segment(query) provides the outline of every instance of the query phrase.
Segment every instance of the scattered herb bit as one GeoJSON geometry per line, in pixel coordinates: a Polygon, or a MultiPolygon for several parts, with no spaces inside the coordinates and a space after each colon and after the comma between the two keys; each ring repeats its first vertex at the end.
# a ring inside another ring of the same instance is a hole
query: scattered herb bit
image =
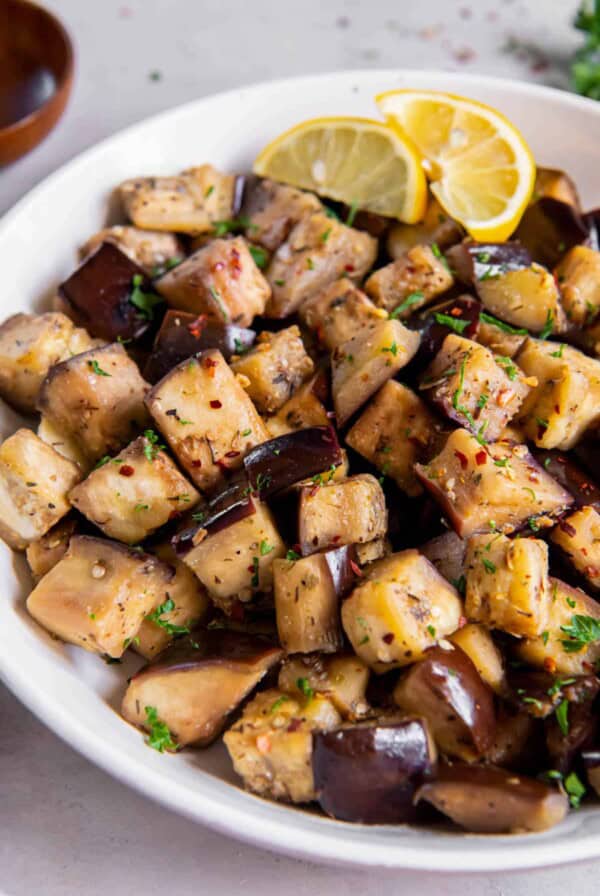
{"type": "Polygon", "coordinates": [[[213,224],[214,235],[217,237],[222,237],[230,233],[238,233],[246,229],[254,229],[248,217],[242,215],[235,219],[229,219],[217,221],[213,224]]]}
{"type": "Polygon", "coordinates": [[[535,492],[532,488],[528,487],[523,487],[523,491],[524,490],[530,494],[531,494],[532,500],[537,501],[537,497],[535,492]]]}
{"type": "Polygon", "coordinates": [[[548,310],[546,320],[544,326],[539,334],[539,338],[543,340],[547,338],[551,333],[553,329],[554,323],[554,317],[551,310],[548,310]]]}
{"type": "Polygon", "coordinates": [[[133,637],[128,637],[124,639],[123,644],[123,648],[126,649],[132,644],[139,646],[140,640],[138,636],[133,637]]]}
{"type": "Polygon", "coordinates": [[[434,317],[437,323],[443,325],[447,326],[455,332],[461,335],[470,324],[470,321],[456,318],[444,313],[439,312],[435,312],[434,317]]]}
{"type": "Polygon", "coordinates": [[[433,242],[430,246],[431,250],[433,254],[444,266],[450,273],[450,267],[447,260],[445,256],[441,251],[437,243],[433,242]]]}
{"type": "Polygon", "coordinates": [[[258,268],[263,269],[266,267],[268,259],[268,255],[265,249],[250,244],[249,249],[250,253],[254,261],[258,268]]]}
{"type": "Polygon", "coordinates": [[[539,532],[540,528],[539,524],[536,519],[535,517],[530,517],[527,522],[528,522],[528,525],[532,532],[536,533],[539,532]]]}
{"type": "Polygon", "coordinates": [[[572,609],[574,609],[576,606],[576,601],[567,597],[566,600],[567,605],[572,609]]]}
{"type": "Polygon", "coordinates": [[[547,645],[549,637],[549,632],[550,631],[546,630],[542,632],[541,637],[542,641],[545,647],[547,645]]]}
{"type": "Polygon", "coordinates": [[[189,626],[176,625],[161,617],[165,614],[171,612],[175,609],[175,603],[168,595],[166,600],[144,618],[149,621],[153,622],[164,630],[169,634],[174,636],[186,634],[190,631],[189,626]]]}
{"type": "Polygon", "coordinates": [[[252,431],[251,429],[245,429],[245,430],[241,432],[241,436],[244,437],[246,437],[250,435],[252,431]]]}
{"type": "Polygon", "coordinates": [[[89,618],[94,621],[96,620],[96,616],[95,613],[91,612],[87,614],[89,618]]]}
{"type": "Polygon", "coordinates": [[[256,487],[259,494],[261,490],[266,489],[271,485],[272,477],[268,474],[258,473],[256,480],[256,487]]]}
{"type": "Polygon", "coordinates": [[[146,444],[144,446],[144,455],[151,463],[155,460],[159,452],[164,449],[165,446],[160,443],[159,437],[153,430],[149,429],[144,431],[144,436],[146,440],[146,444]]]}
{"type": "Polygon", "coordinates": [[[483,409],[487,404],[489,399],[489,395],[482,393],[477,402],[477,404],[478,408],[483,409]]]}
{"type": "Polygon", "coordinates": [[[424,293],[420,291],[415,291],[407,296],[390,314],[390,319],[394,319],[413,305],[424,300],[424,293]]]}
{"type": "Polygon", "coordinates": [[[310,685],[307,678],[297,678],[296,685],[301,692],[307,700],[311,700],[314,696],[314,691],[310,685]]]}
{"type": "Polygon", "coordinates": [[[283,704],[290,699],[288,695],[281,695],[272,705],[270,711],[271,714],[275,713],[283,704]]]}
{"type": "Polygon", "coordinates": [[[327,230],[322,233],[320,237],[320,241],[324,244],[327,242],[330,236],[332,231],[332,229],[330,226],[327,230]]]}
{"type": "Polygon", "coordinates": [[[261,540],[259,547],[259,551],[261,556],[265,556],[274,550],[274,545],[269,544],[267,540],[261,540]]]}
{"type": "Polygon", "coordinates": [[[146,722],[150,729],[146,742],[152,748],[162,753],[166,750],[175,751],[179,748],[174,740],[168,727],[165,723],[159,720],[156,707],[150,706],[145,706],[146,718],[146,722]]]}
{"type": "Polygon", "coordinates": [[[398,347],[396,342],[395,341],[388,347],[382,347],[381,351],[383,352],[381,353],[390,353],[394,356],[397,356],[398,352],[398,347]]]}
{"type": "Polygon", "coordinates": [[[251,570],[252,574],[251,579],[251,587],[256,588],[259,586],[259,558],[255,556],[252,559],[252,565],[251,570]]]}
{"type": "Polygon", "coordinates": [[[290,561],[295,561],[300,559],[301,557],[302,556],[295,551],[291,549],[287,551],[286,555],[286,559],[290,561]]]}
{"type": "Polygon", "coordinates": [[[203,523],[207,516],[207,511],[197,511],[192,513],[192,519],[199,523],[203,523]]]}
{"type": "Polygon", "coordinates": [[[495,459],[493,464],[499,467],[505,467],[509,466],[509,458],[502,458],[500,459],[495,459]]]}
{"type": "Polygon", "coordinates": [[[97,469],[105,465],[111,461],[112,459],[109,455],[105,455],[98,460],[93,469],[97,469]]]}
{"type": "Polygon", "coordinates": [[[493,325],[505,332],[516,335],[522,335],[526,336],[529,335],[527,330],[522,328],[516,328],[493,316],[485,312],[480,312],[480,321],[493,325]]]}
{"type": "Polygon", "coordinates": [[[229,321],[229,314],[223,302],[219,293],[212,284],[209,287],[209,291],[213,299],[217,305],[225,321],[229,321]]]}
{"type": "Polygon", "coordinates": [[[461,575],[459,578],[451,580],[451,583],[461,595],[464,595],[466,590],[466,579],[464,575],[461,575]]]}
{"type": "Polygon", "coordinates": [[[476,260],[480,263],[485,264],[489,262],[491,257],[490,253],[485,251],[483,252],[479,252],[476,256],[476,260]]]}
{"type": "Polygon", "coordinates": [[[580,807],[581,801],[586,793],[586,789],[576,772],[571,772],[564,780],[564,787],[569,799],[571,807],[576,809],[580,807]]]}
{"type": "Polygon", "coordinates": [[[136,504],[134,508],[134,512],[138,512],[150,509],[148,504],[139,503],[137,504],[136,504]]]}
{"type": "Polygon", "coordinates": [[[98,361],[95,359],[91,360],[88,360],[87,364],[92,370],[96,375],[107,377],[111,377],[112,375],[103,370],[99,365],[98,361]]]}
{"type": "Polygon", "coordinates": [[[518,373],[518,369],[514,363],[511,358],[504,356],[496,356],[496,361],[504,370],[509,379],[513,382],[516,378],[518,373]]]}
{"type": "Polygon", "coordinates": [[[574,614],[569,625],[561,626],[561,630],[568,638],[560,640],[564,650],[568,653],[574,653],[578,652],[590,644],[600,640],[600,620],[586,615],[574,614]]]}
{"type": "Polygon", "coordinates": [[[568,710],[569,704],[567,700],[562,700],[562,702],[556,707],[555,712],[556,719],[562,734],[567,737],[569,731],[568,710]]]}
{"type": "Polygon", "coordinates": [[[209,198],[212,194],[214,192],[215,188],[214,184],[211,184],[207,189],[205,192],[204,196],[205,198],[209,198]]]}
{"type": "Polygon", "coordinates": [[[325,205],[324,209],[325,215],[331,219],[339,221],[340,219],[339,215],[331,208],[325,205]]]}
{"type": "Polygon", "coordinates": [[[543,418],[540,418],[536,416],[535,415],[535,419],[538,426],[542,429],[547,429],[549,425],[549,421],[543,418]]]}
{"type": "Polygon", "coordinates": [[[434,626],[430,624],[430,625],[427,626],[427,630],[433,639],[434,638],[436,637],[436,630],[434,626]]]}
{"type": "Polygon", "coordinates": [[[539,711],[543,711],[543,706],[542,702],[538,699],[530,696],[523,696],[520,701],[525,704],[534,705],[539,711]]]}
{"type": "Polygon", "coordinates": [[[162,78],[162,73],[158,70],[153,70],[149,72],[149,76],[148,76],[151,81],[157,82],[161,80],[162,78]]]}
{"type": "Polygon", "coordinates": [[[561,343],[558,349],[555,351],[551,353],[551,356],[555,358],[560,358],[562,359],[565,346],[565,344],[561,343]]]}
{"type": "Polygon", "coordinates": [[[355,200],[351,204],[347,217],[345,222],[346,226],[351,227],[353,226],[358,209],[358,204],[355,200]]]}
{"type": "Polygon", "coordinates": [[[132,291],[129,298],[130,303],[132,304],[150,321],[154,319],[154,309],[159,305],[164,304],[164,299],[160,296],[152,292],[147,292],[142,289],[143,277],[141,274],[135,274],[132,279],[132,291]]]}
{"type": "Polygon", "coordinates": [[[358,644],[359,647],[369,642],[370,638],[368,633],[368,624],[364,618],[356,616],[356,621],[361,627],[366,632],[364,636],[358,644]]]}
{"type": "Polygon", "coordinates": [[[274,282],[275,285],[279,287],[283,287],[284,286],[286,281],[282,279],[275,279],[274,282]]]}
{"type": "Polygon", "coordinates": [[[497,569],[495,564],[487,558],[483,558],[482,561],[483,565],[487,572],[492,574],[496,573],[497,569]]]}
{"type": "Polygon", "coordinates": [[[306,259],[306,264],[308,269],[312,271],[315,267],[312,258],[308,257],[306,259]]]}
{"type": "Polygon", "coordinates": [[[543,463],[544,468],[545,468],[547,471],[551,463],[551,457],[546,457],[543,463]]]}

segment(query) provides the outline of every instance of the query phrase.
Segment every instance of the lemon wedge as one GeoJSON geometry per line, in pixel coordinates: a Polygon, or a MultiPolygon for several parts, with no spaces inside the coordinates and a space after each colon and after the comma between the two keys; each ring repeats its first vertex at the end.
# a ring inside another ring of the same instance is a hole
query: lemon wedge
{"type": "Polygon", "coordinates": [[[414,223],[423,217],[426,204],[427,186],[419,155],[406,137],[381,122],[365,118],[347,117],[325,117],[305,121],[278,136],[263,149],[255,161],[253,169],[256,174],[303,189],[310,190],[353,207],[396,218],[407,223],[414,223]]]}
{"type": "Polygon", "coordinates": [[[436,91],[394,90],[377,95],[376,102],[387,123],[412,141],[423,158],[423,164],[431,181],[431,191],[449,215],[462,224],[473,238],[480,241],[504,241],[514,232],[531,196],[535,182],[536,166],[530,150],[520,132],[498,111],[473,100],[436,91]]]}

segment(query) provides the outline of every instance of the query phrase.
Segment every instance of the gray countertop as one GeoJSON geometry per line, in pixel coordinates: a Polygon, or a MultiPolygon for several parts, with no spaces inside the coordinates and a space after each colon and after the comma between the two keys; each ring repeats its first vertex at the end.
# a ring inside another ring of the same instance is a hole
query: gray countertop
{"type": "MultiPolygon", "coordinates": [[[[47,4],[63,17],[77,43],[77,73],[73,99],[60,126],[36,151],[0,174],[0,213],[46,175],[89,145],[129,124],[168,107],[232,86],[281,76],[346,68],[415,67],[478,72],[565,86],[567,61],[578,41],[569,23],[577,3],[564,0],[461,0],[375,0],[369,4],[356,0],[277,0],[219,0],[56,0],[47,4]]],[[[165,893],[187,896],[223,891],[228,896],[284,893],[288,896],[317,896],[334,888],[353,896],[388,896],[401,892],[440,896],[558,896],[568,890],[584,895],[597,892],[600,863],[517,875],[453,876],[346,871],[283,858],[235,842],[185,820],[135,794],[87,762],[45,728],[0,685],[0,887],[6,896],[153,896],[165,893]]]]}

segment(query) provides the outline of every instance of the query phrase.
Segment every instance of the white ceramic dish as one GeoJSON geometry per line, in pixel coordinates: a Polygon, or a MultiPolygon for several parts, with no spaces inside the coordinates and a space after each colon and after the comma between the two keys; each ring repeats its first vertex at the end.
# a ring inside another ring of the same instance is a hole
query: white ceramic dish
{"type": "MultiPolygon", "coordinates": [[[[110,190],[124,178],[135,175],[172,172],[207,160],[226,170],[245,170],[266,140],[305,117],[330,114],[376,114],[372,97],[381,91],[399,86],[438,89],[474,97],[498,107],[523,130],[539,163],[566,169],[575,178],[586,206],[600,205],[598,169],[600,137],[600,104],[532,85],[471,76],[421,72],[382,71],[341,73],[266,83],[200,100],[143,122],[107,140],[66,165],[23,199],[0,223],[0,257],[7,275],[0,299],[0,318],[16,311],[43,307],[44,299],[74,266],[76,246],[108,218],[110,190]]],[[[520,869],[550,865],[600,856],[600,808],[573,813],[561,826],[543,834],[511,837],[482,837],[405,828],[353,826],[333,821],[312,813],[264,801],[239,790],[222,747],[174,756],[161,755],[145,747],[142,736],[116,714],[129,666],[106,666],[96,657],[53,641],[25,614],[24,598],[30,585],[24,561],[0,545],[0,674],[11,689],[59,736],[105,770],[166,806],[233,836],[289,854],[338,863],[442,871],[475,871],[520,869]]],[[[9,435],[19,421],[6,407],[0,414],[2,436],[9,435]]]]}

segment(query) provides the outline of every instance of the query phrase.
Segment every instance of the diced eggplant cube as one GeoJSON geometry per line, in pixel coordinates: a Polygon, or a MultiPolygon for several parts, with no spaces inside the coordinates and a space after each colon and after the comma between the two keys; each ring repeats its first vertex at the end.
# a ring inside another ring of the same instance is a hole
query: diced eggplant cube
{"type": "Polygon", "coordinates": [[[293,485],[301,485],[307,477],[317,477],[312,486],[323,482],[323,474],[327,474],[326,482],[330,482],[334,480],[339,469],[344,467],[344,457],[334,429],[329,425],[325,427],[312,427],[294,431],[264,442],[247,453],[244,459],[244,466],[252,491],[265,499],[285,490],[293,485]]]}
{"type": "Polygon", "coordinates": [[[152,289],[143,269],[111,242],[105,242],[76,269],[59,287],[59,294],[66,304],[70,317],[79,325],[85,327],[92,336],[101,338],[110,342],[136,340],[147,330],[151,321],[151,311],[140,309],[134,302],[137,289],[150,294],[152,289]]]}
{"type": "Polygon", "coordinates": [[[412,359],[418,349],[420,338],[417,332],[406,328],[399,320],[382,320],[372,329],[361,333],[336,348],[332,355],[332,394],[338,422],[341,426],[379,389],[412,359]]]}
{"type": "Polygon", "coordinates": [[[373,564],[368,570],[364,579],[344,602],[342,608],[342,620],[345,631],[356,653],[377,672],[414,663],[441,638],[445,638],[458,628],[462,613],[462,603],[456,589],[442,577],[428,560],[416,550],[410,549],[389,556],[373,564]]]}
{"type": "Polygon", "coordinates": [[[255,316],[263,313],[270,294],[269,286],[250,253],[247,242],[241,237],[230,239],[216,239],[195,252],[179,265],[166,273],[156,282],[157,291],[163,295],[171,307],[196,314],[206,314],[210,319],[222,324],[234,324],[244,327],[249,326],[255,316]]]}
{"type": "Polygon", "coordinates": [[[450,269],[442,255],[436,254],[430,246],[417,245],[407,251],[401,257],[373,273],[366,282],[365,289],[376,305],[385,309],[401,319],[407,318],[417,309],[427,304],[450,288],[454,282],[450,269]]]}
{"type": "Polygon", "coordinates": [[[349,227],[327,216],[324,212],[318,211],[301,219],[290,232],[286,241],[277,249],[268,266],[266,275],[273,292],[265,313],[272,318],[283,318],[293,313],[311,296],[341,277],[346,276],[353,280],[360,280],[371,267],[376,257],[377,241],[368,234],[349,227]]]}
{"type": "Polygon", "coordinates": [[[481,281],[485,282],[508,272],[513,272],[529,268],[532,263],[531,255],[526,248],[515,241],[508,241],[501,243],[482,243],[467,239],[452,247],[447,254],[448,260],[458,279],[469,286],[475,286],[481,281]]]}
{"type": "Polygon", "coordinates": [[[360,331],[371,329],[387,317],[386,312],[378,307],[348,278],[344,277],[330,284],[301,306],[299,312],[300,318],[309,329],[316,331],[320,343],[330,351],[357,335],[360,331]]]}
{"type": "Polygon", "coordinates": [[[229,716],[241,703],[281,657],[281,650],[264,639],[226,630],[211,630],[204,632],[197,632],[170,647],[154,662],[146,666],[131,679],[122,702],[122,714],[127,721],[143,729],[151,730],[152,709],[160,721],[166,725],[177,748],[189,745],[207,746],[220,734],[229,716]]]}
{"type": "Polygon", "coordinates": [[[548,449],[556,448],[567,450],[573,447],[581,438],[586,430],[600,420],[600,362],[569,346],[541,340],[528,339],[515,360],[526,374],[537,379],[537,384],[523,403],[518,420],[528,438],[534,441],[537,446],[548,449]]]}
{"type": "Polygon", "coordinates": [[[140,542],[170,520],[191,509],[198,503],[199,495],[193,485],[183,476],[163,449],[145,436],[140,436],[114,458],[106,458],[106,462],[92,471],[86,479],[72,490],[69,497],[74,506],[109,537],[131,544],[140,542]]]}
{"type": "Polygon", "coordinates": [[[291,398],[294,392],[313,371],[314,365],[305,348],[298,327],[295,325],[275,333],[264,332],[259,335],[256,346],[231,364],[235,373],[247,379],[246,391],[260,412],[266,414],[275,413],[291,398]]]}
{"type": "Polygon", "coordinates": [[[50,529],[38,540],[30,543],[26,550],[26,557],[33,579],[37,582],[59,562],[67,551],[71,537],[76,533],[78,526],[75,516],[67,515],[50,529]]]}
{"type": "Polygon", "coordinates": [[[316,799],[312,766],[313,732],[330,730],[340,724],[340,716],[331,701],[319,695],[296,700],[275,688],[258,694],[245,708],[241,717],[225,734],[223,739],[237,773],[243,780],[245,788],[264,797],[294,803],[307,803],[316,799]]]}
{"type": "Polygon", "coordinates": [[[428,650],[423,659],[416,663],[403,675],[394,691],[394,700],[405,712],[419,714],[426,719],[436,744],[443,753],[470,761],[480,758],[491,746],[495,732],[495,713],[493,692],[480,676],[474,664],[465,652],[455,644],[445,641],[440,645],[428,650]]]}
{"type": "Polygon", "coordinates": [[[225,472],[238,468],[248,450],[268,438],[268,434],[253,404],[218,350],[208,350],[200,355],[182,362],[153,387],[146,399],[148,409],[181,465],[200,489],[213,490],[223,482],[225,472]]]}
{"type": "Polygon", "coordinates": [[[278,681],[279,688],[297,699],[307,691],[321,694],[331,701],[343,718],[354,720],[366,714],[369,708],[365,698],[370,672],[368,666],[359,658],[353,654],[338,654],[327,656],[319,653],[299,655],[286,658],[281,666],[278,681]]]}
{"type": "Polygon", "coordinates": [[[62,640],[80,646],[89,651],[119,658],[134,639],[145,617],[157,606],[166,601],[174,570],[155,557],[134,550],[116,542],[84,536],[73,536],[65,555],[43,578],[29,595],[26,607],[38,623],[62,640]]]}
{"type": "Polygon", "coordinates": [[[452,763],[440,767],[435,780],[425,783],[417,793],[417,799],[427,801],[467,831],[475,833],[500,834],[534,832],[543,831],[560,823],[566,816],[569,806],[567,796],[562,792],[534,778],[528,778],[495,766],[452,763]]]}
{"type": "Polygon", "coordinates": [[[369,542],[387,534],[387,512],[383,490],[375,477],[369,474],[359,474],[336,483],[308,486],[301,490],[299,513],[299,542],[304,556],[317,551],[349,544],[369,542]]]}
{"type": "Polygon", "coordinates": [[[600,515],[594,507],[587,505],[562,518],[550,534],[551,541],[561,549],[565,556],[577,571],[583,576],[594,591],[600,590],[600,515]]]}
{"type": "Polygon", "coordinates": [[[51,367],[71,355],[92,348],[93,342],[85,331],[75,328],[73,322],[61,312],[48,312],[40,315],[19,313],[7,318],[0,326],[0,396],[12,406],[26,413],[35,413],[40,388],[51,367]]]}
{"type": "Polygon", "coordinates": [[[55,427],[75,440],[90,462],[94,462],[104,455],[114,453],[131,440],[148,422],[144,401],[148,386],[142,378],[138,368],[121,344],[115,343],[76,356],[52,367],[42,385],[38,402],[39,409],[55,427]]]}
{"type": "Polygon", "coordinates": [[[475,284],[478,296],[487,311],[516,328],[524,328],[534,333],[540,333],[550,327],[552,333],[562,333],[566,327],[566,317],[561,303],[559,290],[553,275],[540,265],[534,263],[529,267],[500,273],[478,279],[475,284]]]}
{"type": "Polygon", "coordinates": [[[384,717],[380,719],[371,719],[315,734],[312,761],[317,799],[322,809],[329,815],[340,820],[368,824],[399,824],[415,821],[419,816],[412,799],[418,787],[433,775],[437,759],[437,752],[425,721],[417,717],[384,717]]]}
{"type": "Polygon", "coordinates": [[[66,433],[63,428],[56,425],[48,418],[42,415],[37,430],[37,434],[42,441],[49,445],[62,456],[78,465],[84,474],[88,472],[92,465],[79,444],[72,436],[66,433]]]}
{"type": "Polygon", "coordinates": [[[506,692],[506,682],[502,654],[494,642],[489,630],[483,625],[475,623],[468,623],[449,636],[449,641],[459,647],[469,658],[474,665],[483,681],[498,695],[504,696],[506,692]]]}
{"type": "Polygon", "coordinates": [[[600,641],[592,640],[578,639],[579,617],[585,617],[600,621],[600,604],[579,589],[573,588],[556,578],[550,578],[550,605],[549,620],[546,630],[536,637],[523,639],[519,644],[517,650],[519,657],[527,663],[550,672],[569,675],[583,675],[593,670],[595,664],[600,658],[600,641]]]}
{"type": "Polygon", "coordinates": [[[445,339],[440,350],[422,377],[420,387],[436,407],[451,420],[475,433],[485,434],[487,440],[496,440],[510,420],[516,415],[524,400],[531,390],[522,371],[508,357],[498,357],[485,347],[452,332],[445,339]]]}
{"type": "Polygon", "coordinates": [[[294,226],[303,218],[322,210],[322,204],[314,194],[267,179],[252,179],[246,184],[240,217],[245,223],[245,231],[248,239],[274,253],[287,238],[294,226]]]}
{"type": "Polygon", "coordinates": [[[319,373],[298,388],[294,394],[280,409],[275,415],[265,420],[265,425],[269,432],[270,436],[274,438],[297,430],[319,426],[328,426],[330,422],[327,410],[323,403],[319,387],[321,377],[319,373]]]}
{"type": "Polygon", "coordinates": [[[569,321],[579,326],[590,323],[598,314],[600,310],[600,252],[586,246],[578,245],[570,249],[557,266],[554,272],[560,288],[564,308],[569,321]]]}
{"type": "Polygon", "coordinates": [[[474,535],[467,541],[466,570],[466,599],[465,608],[467,617],[473,621],[482,623],[490,628],[503,630],[517,637],[535,637],[545,630],[549,618],[551,598],[548,579],[548,546],[544,541],[534,538],[519,538],[512,540],[503,535],[492,532],[486,535],[474,535]]]}
{"type": "Polygon", "coordinates": [[[352,567],[355,555],[348,546],[294,560],[280,559],[273,562],[273,577],[276,619],[280,642],[287,653],[307,653],[318,651],[332,653],[342,648],[343,640],[340,618],[340,598],[352,585],[355,576],[352,567]]]}
{"type": "Polygon", "coordinates": [[[140,266],[148,277],[153,277],[166,268],[180,262],[185,256],[184,247],[176,234],[158,231],[144,230],[129,226],[115,225],[103,229],[91,236],[80,249],[80,256],[83,261],[95,252],[104,243],[111,243],[132,260],[135,264],[140,266]]]}
{"type": "Polygon", "coordinates": [[[199,316],[185,312],[168,310],[164,317],[160,328],[156,336],[152,350],[144,369],[144,377],[148,382],[155,384],[180,363],[195,354],[211,348],[218,349],[228,362],[232,355],[246,352],[254,344],[255,335],[254,331],[233,325],[222,324],[211,321],[204,315],[199,316]]]}
{"type": "Polygon", "coordinates": [[[230,610],[234,601],[249,602],[257,591],[270,591],[273,580],[273,562],[286,554],[285,545],[278,532],[270,510],[262,503],[254,502],[254,512],[215,531],[209,531],[202,539],[202,529],[198,534],[192,549],[183,556],[184,562],[190,567],[207,589],[213,601],[226,611],[230,610]]]}
{"type": "Polygon", "coordinates": [[[127,180],[119,186],[118,192],[127,215],[136,227],[147,230],[169,231],[194,235],[211,231],[216,222],[230,219],[234,213],[234,204],[236,184],[236,176],[222,174],[210,165],[203,165],[186,170],[177,176],[165,177],[143,177],[127,180]]]}
{"type": "Polygon", "coordinates": [[[0,445],[0,536],[10,547],[19,550],[38,540],[69,511],[68,493],[82,476],[80,469],[44,442],[30,430],[21,428],[0,445]]]}
{"type": "Polygon", "coordinates": [[[532,456],[525,445],[500,442],[481,444],[477,438],[463,429],[458,429],[450,434],[441,452],[426,465],[417,464],[415,470],[422,483],[439,503],[461,539],[477,533],[490,533],[490,521],[494,522],[495,532],[513,533],[532,519],[531,525],[541,528],[553,525],[553,520],[573,503],[573,497],[547,474],[532,456]]]}
{"type": "Polygon", "coordinates": [[[410,496],[420,495],[423,490],[414,473],[414,464],[425,459],[428,450],[440,425],[424,403],[412,390],[398,382],[389,380],[373,398],[346,436],[345,442],[362,456],[375,465],[383,475],[394,480],[399,487],[410,496]]]}

